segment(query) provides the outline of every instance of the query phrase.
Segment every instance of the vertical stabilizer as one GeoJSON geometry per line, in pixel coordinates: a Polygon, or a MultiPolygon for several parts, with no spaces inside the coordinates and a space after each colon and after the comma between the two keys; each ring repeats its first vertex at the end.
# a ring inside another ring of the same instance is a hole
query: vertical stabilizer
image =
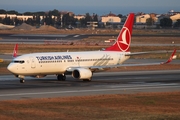
{"type": "Polygon", "coordinates": [[[115,43],[111,46],[105,49],[105,51],[116,51],[125,52],[129,52],[130,50],[131,38],[132,34],[132,30],[134,22],[134,13],[130,13],[125,23],[118,36],[115,43]]]}
{"type": "Polygon", "coordinates": [[[13,54],[13,58],[17,57],[18,44],[15,44],[13,54]]]}

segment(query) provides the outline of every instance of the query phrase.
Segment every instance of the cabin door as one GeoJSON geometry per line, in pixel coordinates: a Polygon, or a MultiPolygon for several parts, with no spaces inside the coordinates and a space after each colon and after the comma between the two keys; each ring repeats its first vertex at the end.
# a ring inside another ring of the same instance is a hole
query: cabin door
{"type": "Polygon", "coordinates": [[[35,68],[36,67],[35,60],[33,57],[30,57],[31,64],[31,68],[35,68]]]}

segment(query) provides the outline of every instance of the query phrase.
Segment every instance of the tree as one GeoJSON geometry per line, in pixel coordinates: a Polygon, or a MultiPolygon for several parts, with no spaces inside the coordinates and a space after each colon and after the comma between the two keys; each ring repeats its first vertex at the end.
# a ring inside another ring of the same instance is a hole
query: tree
{"type": "Polygon", "coordinates": [[[80,24],[81,27],[85,27],[87,23],[85,20],[85,18],[83,18],[79,20],[80,24]]]}
{"type": "Polygon", "coordinates": [[[41,11],[33,13],[36,15],[43,16],[45,15],[45,12],[41,11]]]}
{"type": "Polygon", "coordinates": [[[66,27],[69,25],[73,25],[74,23],[74,17],[69,15],[69,13],[65,14],[64,14],[62,18],[63,26],[66,27]]]}
{"type": "Polygon", "coordinates": [[[87,26],[87,22],[94,22],[92,21],[97,22],[98,22],[98,15],[97,14],[93,14],[93,17],[91,17],[89,13],[86,13],[85,18],[83,18],[79,20],[80,24],[82,27],[86,27],[87,26]]]}
{"type": "Polygon", "coordinates": [[[120,18],[122,18],[124,16],[121,14],[116,15],[120,18]]]}
{"type": "Polygon", "coordinates": [[[53,25],[52,12],[50,10],[45,16],[43,21],[47,24],[45,25],[53,25]]]}
{"type": "Polygon", "coordinates": [[[86,13],[85,20],[86,25],[88,24],[86,23],[92,21],[92,18],[89,13],[86,13]]]}
{"type": "Polygon", "coordinates": [[[37,12],[34,12],[35,19],[34,22],[35,22],[34,25],[39,26],[37,25],[44,24],[45,20],[45,17],[46,13],[41,11],[37,12]],[[43,19],[41,21],[40,16],[43,16],[43,19]]]}
{"type": "Polygon", "coordinates": [[[3,19],[1,17],[0,19],[0,23],[3,23],[3,19]]]}
{"type": "Polygon", "coordinates": [[[53,25],[52,13],[53,12],[49,11],[48,16],[48,21],[49,21],[48,25],[53,25]]]}
{"type": "Polygon", "coordinates": [[[26,12],[22,14],[29,16],[27,15],[33,15],[33,13],[31,12],[26,12]]]}
{"type": "Polygon", "coordinates": [[[93,14],[93,21],[98,22],[98,15],[97,14],[93,14]]]}
{"type": "Polygon", "coordinates": [[[155,22],[153,18],[148,18],[147,20],[146,18],[146,23],[148,26],[152,26],[154,23],[155,22]]]}
{"type": "Polygon", "coordinates": [[[56,27],[60,27],[61,25],[61,15],[60,15],[56,17],[58,18],[57,19],[55,23],[56,27]]]}
{"type": "Polygon", "coordinates": [[[6,11],[2,9],[0,9],[0,14],[6,14],[6,11]]]}
{"type": "Polygon", "coordinates": [[[50,19],[48,15],[46,15],[44,19],[44,21],[46,25],[50,25],[51,21],[50,23],[50,19]]]}
{"type": "Polygon", "coordinates": [[[32,18],[28,18],[25,22],[26,24],[33,25],[33,19],[32,18]]]}
{"type": "Polygon", "coordinates": [[[160,20],[160,26],[164,28],[168,27],[172,27],[172,20],[169,18],[164,18],[160,20]]]}
{"type": "Polygon", "coordinates": [[[9,16],[8,18],[7,15],[3,20],[3,24],[8,25],[12,24],[11,23],[11,20],[9,16]]]}
{"type": "Polygon", "coordinates": [[[36,25],[40,25],[40,15],[36,15],[35,19],[36,17],[35,21],[36,25]]]}
{"type": "Polygon", "coordinates": [[[51,11],[51,14],[55,16],[59,16],[60,14],[58,10],[54,9],[55,10],[51,11]]]}
{"type": "Polygon", "coordinates": [[[19,25],[23,23],[23,20],[16,19],[18,18],[16,17],[14,21],[15,23],[15,25],[19,25]]]}
{"type": "Polygon", "coordinates": [[[59,27],[61,24],[61,15],[59,11],[55,9],[52,11],[50,11],[50,14],[53,16],[55,17],[52,19],[52,24],[55,26],[59,27]]]}
{"type": "Polygon", "coordinates": [[[178,19],[174,25],[174,27],[180,27],[180,19],[178,19]]]}
{"type": "Polygon", "coordinates": [[[20,14],[18,12],[14,10],[11,10],[6,12],[8,14],[17,14],[15,15],[20,14]]]}

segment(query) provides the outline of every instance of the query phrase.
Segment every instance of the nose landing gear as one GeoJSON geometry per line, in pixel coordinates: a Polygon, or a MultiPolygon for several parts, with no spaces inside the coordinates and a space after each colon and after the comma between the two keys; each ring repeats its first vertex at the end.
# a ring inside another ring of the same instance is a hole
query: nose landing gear
{"type": "Polygon", "coordinates": [[[20,78],[20,83],[24,83],[25,82],[24,78],[20,78]]]}
{"type": "Polygon", "coordinates": [[[15,77],[21,78],[20,79],[20,83],[24,83],[25,82],[24,77],[23,75],[19,75],[15,77]]]}

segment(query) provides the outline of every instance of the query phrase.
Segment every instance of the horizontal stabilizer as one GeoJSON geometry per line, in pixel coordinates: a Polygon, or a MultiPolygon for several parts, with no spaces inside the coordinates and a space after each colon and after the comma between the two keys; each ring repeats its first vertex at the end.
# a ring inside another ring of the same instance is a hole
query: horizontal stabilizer
{"type": "Polygon", "coordinates": [[[169,59],[165,62],[164,62],[160,64],[165,64],[170,63],[173,59],[174,56],[176,52],[176,50],[175,48],[169,59]]]}

